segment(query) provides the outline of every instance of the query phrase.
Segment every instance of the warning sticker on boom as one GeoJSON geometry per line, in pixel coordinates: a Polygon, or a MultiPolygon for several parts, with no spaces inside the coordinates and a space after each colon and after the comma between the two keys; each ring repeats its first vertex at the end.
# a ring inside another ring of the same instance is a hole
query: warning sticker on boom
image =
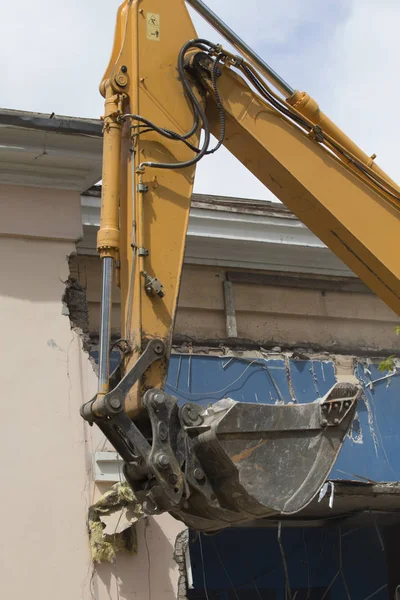
{"type": "Polygon", "coordinates": [[[160,15],[153,13],[147,13],[146,17],[147,27],[147,39],[155,41],[160,41],[160,15]]]}

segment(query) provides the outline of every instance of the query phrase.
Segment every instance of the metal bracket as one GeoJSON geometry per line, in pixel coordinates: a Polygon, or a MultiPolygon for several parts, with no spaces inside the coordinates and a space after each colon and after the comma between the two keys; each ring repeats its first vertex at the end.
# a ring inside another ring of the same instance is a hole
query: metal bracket
{"type": "Polygon", "coordinates": [[[178,438],[178,453],[184,455],[185,471],[186,480],[190,487],[203,497],[209,506],[215,507],[219,506],[216,495],[208,478],[196,454],[195,443],[195,435],[191,435],[191,430],[195,434],[204,422],[204,418],[202,414],[204,411],[204,407],[191,403],[187,403],[179,408],[179,417],[182,429],[186,433],[178,438]]]}
{"type": "Polygon", "coordinates": [[[96,418],[93,420],[107,438],[124,461],[135,468],[137,472],[141,471],[145,475],[148,471],[148,458],[150,454],[151,447],[148,441],[125,412],[121,410],[120,412],[106,418],[96,418]]]}
{"type": "Polygon", "coordinates": [[[147,391],[143,399],[143,403],[147,410],[151,421],[153,442],[148,461],[150,467],[157,480],[158,486],[153,487],[151,496],[157,510],[159,503],[165,509],[176,507],[180,503],[185,486],[183,474],[173,448],[176,444],[176,440],[180,426],[178,416],[177,400],[160,390],[155,389],[147,391]]]}
{"type": "Polygon", "coordinates": [[[103,396],[97,396],[81,407],[81,416],[86,420],[90,422],[94,422],[96,418],[111,417],[122,411],[126,396],[135,383],[139,380],[150,365],[155,361],[161,358],[165,353],[165,345],[160,339],[155,339],[150,341],[141,355],[133,366],[113,389],[108,393],[103,396]]]}
{"type": "Polygon", "coordinates": [[[124,462],[124,473],[131,486],[135,490],[135,481],[148,477],[150,462],[151,446],[146,438],[124,411],[124,405],[125,397],[151,364],[162,357],[165,353],[165,345],[161,340],[155,339],[150,341],[142,354],[131,369],[109,393],[104,396],[95,398],[81,407],[81,416],[91,424],[95,423],[111,443],[124,462]]]}
{"type": "Polygon", "coordinates": [[[138,256],[142,256],[146,257],[149,256],[149,250],[145,248],[136,246],[136,245],[132,243],[131,246],[135,251],[136,248],[137,254],[138,256]]]}
{"type": "Polygon", "coordinates": [[[141,273],[145,280],[144,286],[146,291],[148,295],[156,295],[162,298],[165,296],[165,292],[163,290],[163,286],[159,280],[155,277],[151,277],[146,271],[144,271],[141,273]]]}
{"type": "Polygon", "coordinates": [[[310,138],[320,143],[323,143],[324,141],[323,131],[319,125],[314,125],[308,134],[310,138]]]}

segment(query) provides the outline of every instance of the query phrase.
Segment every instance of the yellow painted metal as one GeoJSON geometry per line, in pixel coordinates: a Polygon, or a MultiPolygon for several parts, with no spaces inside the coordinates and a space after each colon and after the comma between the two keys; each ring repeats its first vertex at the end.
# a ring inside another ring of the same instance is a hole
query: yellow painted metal
{"type": "MultiPolygon", "coordinates": [[[[179,289],[186,234],[194,176],[194,167],[177,170],[145,169],[143,173],[138,173],[137,168],[142,161],[173,162],[190,160],[195,154],[181,142],[172,140],[153,132],[132,136],[138,132],[137,121],[126,118],[122,133],[120,179],[121,275],[122,321],[122,335],[131,341],[134,351],[125,367],[129,368],[135,361],[149,339],[160,338],[170,347],[179,289]],[[165,298],[147,294],[144,287],[143,271],[162,282],[165,298]],[[148,256],[139,256],[138,247],[147,250],[148,256]],[[147,192],[137,192],[138,183],[147,192]]],[[[182,45],[197,36],[182,0],[126,0],[119,9],[111,59],[99,89],[104,94],[110,81],[115,93],[126,95],[123,111],[149,119],[158,126],[184,133],[192,127],[193,115],[184,96],[177,69],[178,55],[182,45]]],[[[168,362],[167,357],[154,363],[147,371],[139,389],[134,389],[127,400],[126,409],[132,417],[141,410],[140,397],[144,389],[163,386],[168,362]]],[[[195,135],[190,140],[197,145],[200,139],[195,135]]]]}
{"type": "MultiPolygon", "coordinates": [[[[273,109],[248,87],[241,77],[225,66],[217,83],[227,115],[225,146],[268,188],[392,309],[400,316],[400,258],[397,250],[400,228],[400,204],[379,191],[292,123],[273,109]]],[[[210,92],[210,101],[206,107],[213,135],[218,135],[219,127],[218,111],[210,92]]]]}
{"type": "Polygon", "coordinates": [[[345,133],[322,112],[317,102],[305,92],[296,91],[291,97],[287,98],[287,102],[315,125],[320,126],[324,133],[329,135],[354,156],[371,169],[385,181],[389,183],[394,189],[397,194],[400,194],[400,189],[397,185],[374,161],[376,154],[370,157],[357,146],[345,133]]]}
{"type": "Polygon", "coordinates": [[[120,244],[119,217],[120,160],[121,152],[121,140],[122,124],[117,120],[122,112],[122,104],[124,97],[120,94],[115,93],[109,81],[104,84],[104,91],[106,96],[103,135],[102,193],[101,216],[100,228],[97,237],[97,248],[101,258],[111,257],[118,261],[120,244]]]}
{"type": "MultiPolygon", "coordinates": [[[[195,167],[173,170],[138,168],[145,161],[177,163],[191,159],[194,152],[181,142],[169,139],[153,131],[138,134],[142,129],[132,116],[121,119],[121,113],[141,116],[161,127],[183,133],[192,128],[193,116],[178,76],[177,59],[182,46],[196,35],[183,0],[125,0],[119,10],[111,59],[99,89],[106,98],[102,223],[98,244],[101,255],[115,257],[118,251],[120,228],[120,247],[122,316],[122,335],[130,340],[134,351],[124,368],[130,368],[150,338],[161,338],[170,347],[178,296],[195,167]],[[162,298],[146,292],[143,272],[160,280],[166,295],[162,298]]],[[[386,174],[320,111],[318,106],[308,95],[296,93],[287,101],[293,108],[323,130],[391,187],[395,196],[380,190],[352,166],[339,159],[255,94],[238,74],[225,64],[217,84],[226,112],[226,131],[225,146],[283,202],[341,259],[396,312],[400,315],[400,260],[396,251],[400,227],[400,204],[396,197],[398,188],[386,174]]],[[[164,386],[169,350],[165,359],[155,362],[148,370],[140,386],[132,391],[126,403],[127,413],[134,417],[141,409],[140,397],[145,389],[164,386]]],[[[207,102],[207,111],[212,132],[218,137],[220,121],[210,82],[205,80],[210,92],[207,102]]],[[[195,134],[190,141],[197,145],[200,137],[195,134]]]]}

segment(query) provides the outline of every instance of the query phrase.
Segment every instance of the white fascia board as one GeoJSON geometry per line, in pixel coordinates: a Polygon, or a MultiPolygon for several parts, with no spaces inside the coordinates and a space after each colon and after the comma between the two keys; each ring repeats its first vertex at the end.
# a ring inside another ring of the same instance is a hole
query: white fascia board
{"type": "MultiPolygon", "coordinates": [[[[257,242],[321,248],[327,248],[314,234],[297,219],[272,216],[263,216],[237,212],[198,208],[191,207],[187,234],[187,238],[207,238],[236,240],[244,242],[257,242]]],[[[101,199],[96,197],[82,196],[82,225],[87,226],[100,227],[100,213],[101,199]]]]}
{"type": "Polygon", "coordinates": [[[188,229],[188,237],[198,237],[237,240],[244,242],[256,242],[325,248],[325,246],[308,228],[296,219],[282,217],[253,215],[246,213],[214,211],[209,209],[191,208],[188,229]]]}
{"type": "Polygon", "coordinates": [[[237,243],[237,241],[223,240],[209,240],[207,244],[204,240],[199,240],[195,244],[193,239],[188,238],[186,246],[185,263],[234,269],[241,268],[250,270],[269,271],[323,275],[335,277],[339,276],[355,277],[352,272],[327,248],[316,247],[312,248],[279,244],[280,245],[247,242],[237,243]]]}
{"type": "MultiPolygon", "coordinates": [[[[191,209],[188,227],[185,256],[185,263],[223,267],[317,274],[336,276],[354,276],[352,272],[300,221],[290,213],[284,214],[270,206],[263,213],[261,209],[251,213],[245,205],[242,210],[236,208],[232,210],[220,206],[212,208],[209,204],[202,207],[200,202],[195,202],[191,209]]],[[[95,233],[100,223],[100,197],[82,196],[82,219],[85,233],[84,238],[78,247],[79,252],[86,254],[95,254],[95,233]]]]}
{"type": "Polygon", "coordinates": [[[15,185],[74,190],[82,192],[98,182],[101,176],[101,165],[102,143],[101,138],[82,135],[65,135],[61,132],[53,132],[4,126],[0,126],[0,183],[15,185]]]}

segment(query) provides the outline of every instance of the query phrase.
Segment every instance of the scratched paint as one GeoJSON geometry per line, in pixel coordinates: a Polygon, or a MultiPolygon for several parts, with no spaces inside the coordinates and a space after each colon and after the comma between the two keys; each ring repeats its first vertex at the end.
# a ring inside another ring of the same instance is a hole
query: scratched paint
{"type": "Polygon", "coordinates": [[[358,412],[356,412],[354,417],[353,422],[348,435],[352,442],[356,444],[362,444],[363,442],[363,434],[359,419],[358,412]]]}
{"type": "Polygon", "coordinates": [[[365,388],[361,399],[364,403],[367,410],[368,424],[371,435],[373,442],[376,456],[378,456],[378,441],[374,426],[374,417],[371,405],[369,398],[369,389],[365,388]]]}
{"type": "Polygon", "coordinates": [[[245,449],[241,452],[232,456],[232,461],[236,463],[240,462],[250,457],[254,452],[256,450],[260,448],[265,445],[268,441],[268,440],[259,439],[261,440],[255,445],[251,447],[245,449]]]}

